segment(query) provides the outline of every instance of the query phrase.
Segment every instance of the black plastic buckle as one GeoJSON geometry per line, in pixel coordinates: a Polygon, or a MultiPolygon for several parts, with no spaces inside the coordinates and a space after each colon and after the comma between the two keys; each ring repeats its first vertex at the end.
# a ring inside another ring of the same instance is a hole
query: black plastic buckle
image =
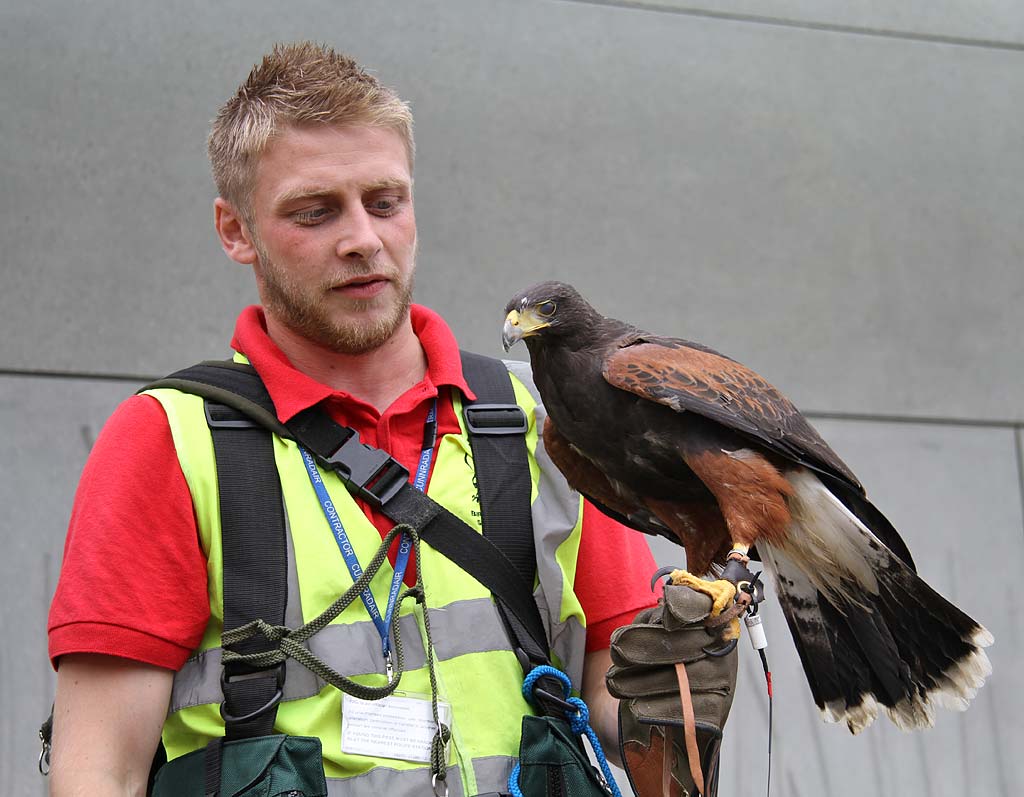
{"type": "MultiPolygon", "coordinates": [[[[244,723],[257,718],[278,705],[283,697],[283,687],[285,679],[285,664],[281,663],[273,669],[276,681],[275,693],[266,703],[250,713],[240,716],[233,715],[228,712],[226,706],[226,699],[220,703],[220,714],[226,723],[244,723]]],[[[261,678],[273,671],[267,670],[230,676],[225,669],[221,671],[221,686],[222,692],[226,697],[229,686],[237,681],[261,678]]]]}
{"type": "Polygon", "coordinates": [[[577,715],[580,711],[579,707],[568,702],[563,698],[543,689],[535,687],[533,691],[534,696],[558,706],[558,707],[572,715],[577,715]]]}
{"type": "Polygon", "coordinates": [[[226,405],[207,400],[204,403],[204,411],[209,428],[255,428],[259,425],[239,411],[226,405]]]}
{"type": "Polygon", "coordinates": [[[518,404],[471,404],[464,407],[464,416],[468,430],[471,434],[480,435],[502,435],[523,434],[529,429],[526,414],[518,404]]]}
{"type": "Polygon", "coordinates": [[[408,482],[409,471],[384,451],[362,444],[357,434],[352,434],[334,453],[324,460],[325,464],[337,472],[349,490],[378,509],[393,497],[408,482]]]}

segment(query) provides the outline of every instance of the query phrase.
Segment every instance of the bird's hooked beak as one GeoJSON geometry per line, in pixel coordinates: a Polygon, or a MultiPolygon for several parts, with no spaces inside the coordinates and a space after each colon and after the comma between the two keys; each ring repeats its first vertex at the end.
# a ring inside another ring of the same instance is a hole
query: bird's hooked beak
{"type": "Polygon", "coordinates": [[[515,343],[522,339],[523,335],[520,324],[520,313],[516,310],[512,310],[507,315],[503,326],[502,341],[504,351],[508,352],[515,343]]]}
{"type": "Polygon", "coordinates": [[[537,334],[540,329],[550,326],[550,321],[541,317],[531,308],[524,307],[520,310],[511,310],[506,317],[503,328],[502,339],[504,349],[507,353],[514,344],[524,338],[537,334]]]}

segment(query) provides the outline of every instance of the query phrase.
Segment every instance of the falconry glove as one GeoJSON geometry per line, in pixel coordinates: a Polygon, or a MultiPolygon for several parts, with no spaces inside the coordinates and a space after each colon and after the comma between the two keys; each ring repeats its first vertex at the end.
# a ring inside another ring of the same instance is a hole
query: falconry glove
{"type": "Polygon", "coordinates": [[[613,664],[606,677],[610,694],[620,699],[619,719],[622,759],[637,797],[695,797],[699,794],[713,797],[717,794],[718,756],[723,730],[734,697],[737,669],[736,643],[723,641],[720,626],[710,629],[705,626],[713,607],[711,598],[686,586],[667,585],[657,607],[640,612],[632,624],[616,630],[611,637],[611,656],[613,664]]]}

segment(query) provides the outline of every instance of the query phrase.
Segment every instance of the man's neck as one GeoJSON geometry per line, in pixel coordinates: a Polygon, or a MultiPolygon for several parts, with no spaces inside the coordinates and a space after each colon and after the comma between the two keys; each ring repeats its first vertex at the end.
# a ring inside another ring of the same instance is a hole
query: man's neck
{"type": "Polygon", "coordinates": [[[295,368],[319,382],[339,391],[343,391],[375,407],[379,412],[383,412],[401,395],[424,378],[427,367],[426,356],[412,328],[411,320],[407,317],[392,337],[380,347],[362,354],[342,354],[326,348],[302,336],[275,320],[267,314],[267,328],[270,338],[288,358],[295,368]]]}

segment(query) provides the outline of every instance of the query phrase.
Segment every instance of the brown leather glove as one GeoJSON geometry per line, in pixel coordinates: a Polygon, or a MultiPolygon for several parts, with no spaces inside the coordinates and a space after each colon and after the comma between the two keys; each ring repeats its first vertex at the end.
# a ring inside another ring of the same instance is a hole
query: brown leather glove
{"type": "Polygon", "coordinates": [[[736,642],[723,642],[720,636],[721,626],[711,632],[704,627],[712,605],[711,598],[688,587],[668,585],[658,606],[641,612],[631,625],[615,630],[611,638],[611,656],[613,664],[606,677],[610,694],[620,699],[619,720],[622,759],[637,797],[694,797],[698,794],[714,797],[717,793],[718,757],[723,728],[734,697],[737,668],[736,642]],[[692,700],[681,699],[681,685],[692,700]],[[692,766],[695,758],[700,767],[692,766]]]}

